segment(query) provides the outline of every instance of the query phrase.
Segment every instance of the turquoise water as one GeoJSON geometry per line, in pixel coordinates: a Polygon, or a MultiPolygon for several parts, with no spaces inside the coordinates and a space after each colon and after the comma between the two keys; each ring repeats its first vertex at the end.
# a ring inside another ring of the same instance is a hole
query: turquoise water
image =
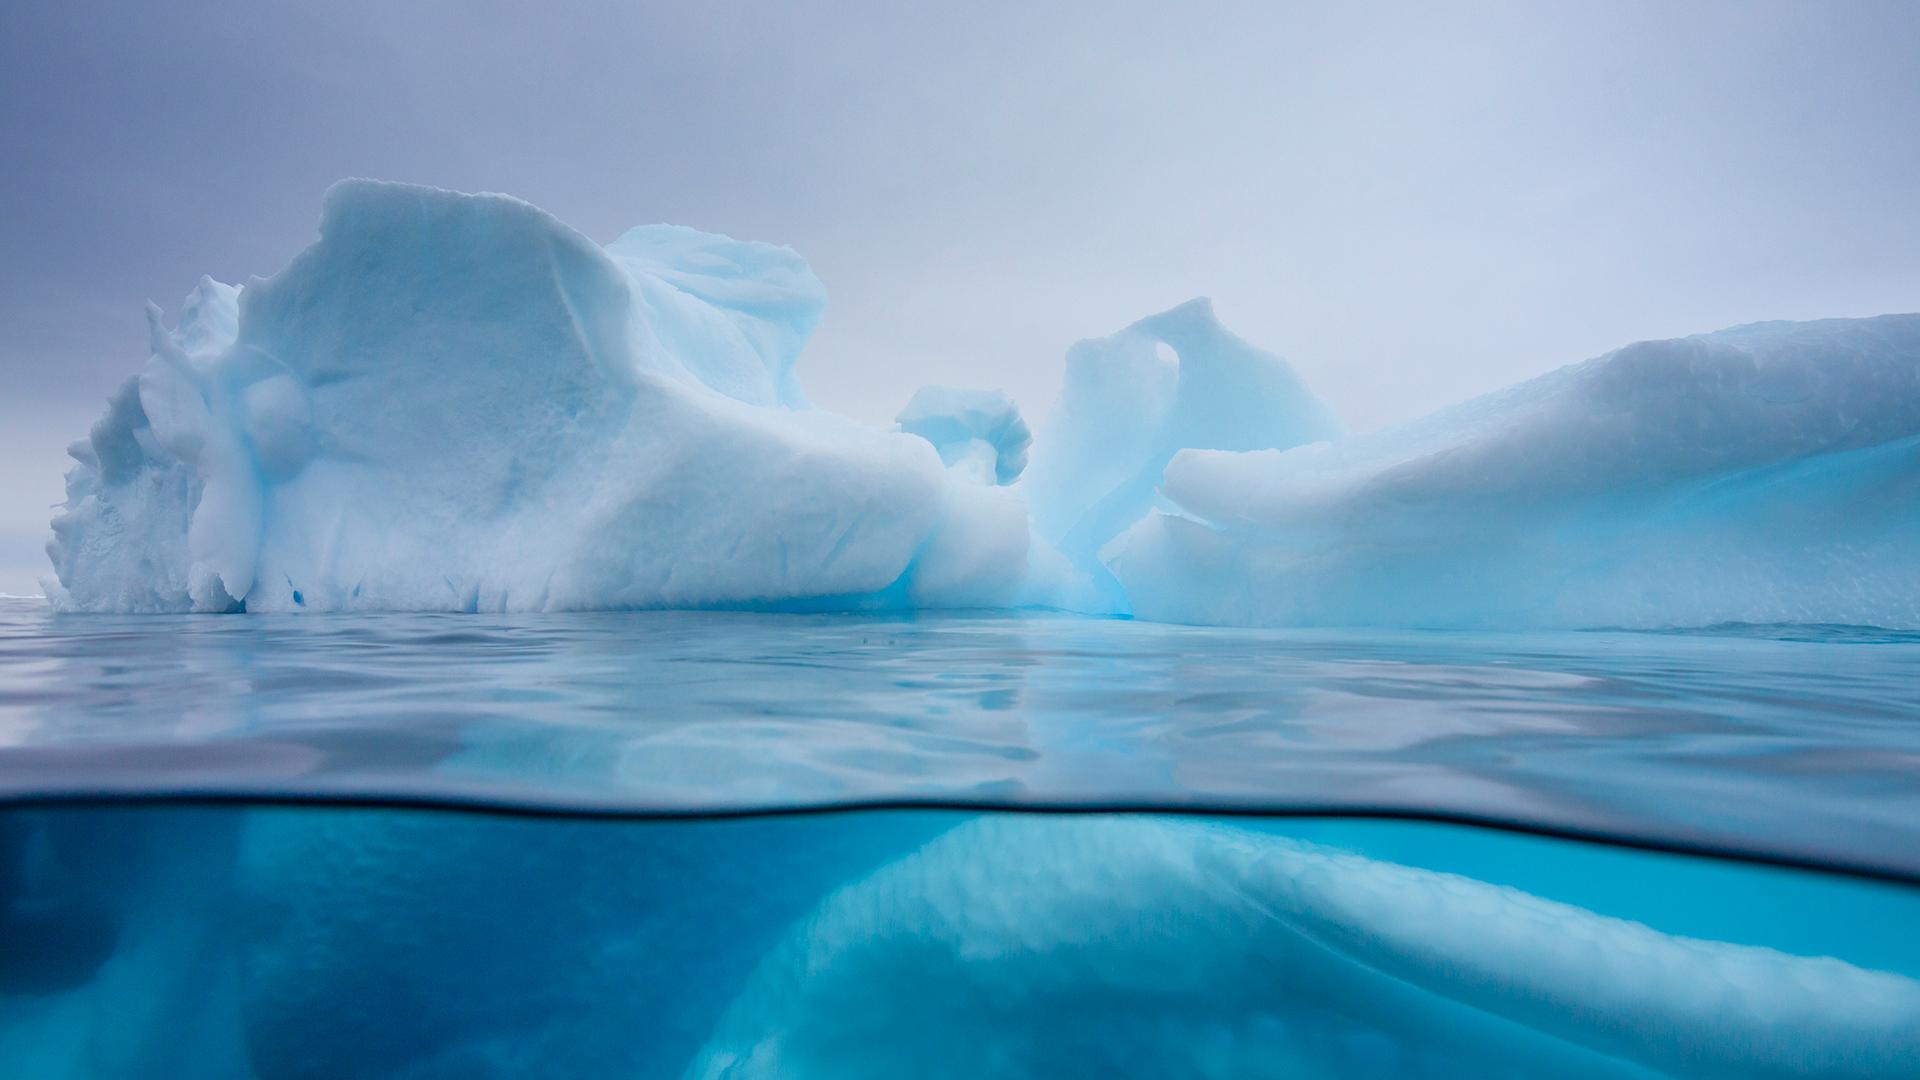
{"type": "Polygon", "coordinates": [[[1062,619],[616,614],[498,618],[464,616],[55,618],[31,602],[0,606],[0,1075],[224,1077],[709,1076],[1915,1076],[1920,1064],[1920,637],[1859,628],[1739,627],[1675,634],[1274,633],[1062,619]]]}

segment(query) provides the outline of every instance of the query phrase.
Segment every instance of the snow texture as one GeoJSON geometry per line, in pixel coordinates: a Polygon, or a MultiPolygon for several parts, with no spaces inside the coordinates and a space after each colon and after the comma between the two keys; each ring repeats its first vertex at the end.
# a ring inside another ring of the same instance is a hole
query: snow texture
{"type": "Polygon", "coordinates": [[[1920,315],[1868,319],[1760,324],[1689,338],[1636,344],[1395,428],[1328,444],[1253,453],[1181,452],[1166,469],[1163,491],[1176,510],[1143,519],[1111,551],[1113,567],[1138,615],[1194,623],[1573,627],[1802,622],[1920,627],[1920,315]]]}
{"type": "Polygon", "coordinates": [[[152,360],[116,397],[77,458],[50,552],[60,580],[53,600],[64,609],[117,611],[351,609],[470,610],[727,606],[941,604],[950,585],[968,601],[1011,594],[1024,577],[1025,515],[968,516],[977,503],[924,440],[804,408],[792,365],[824,302],[822,286],[791,250],[664,226],[633,230],[604,250],[533,207],[510,198],[350,180],[328,193],[318,241],[278,275],[236,289],[205,280],[170,333],[153,313],[152,360]],[[953,551],[946,529],[1023,557],[987,568],[953,551]],[[934,565],[926,579],[915,573],[923,548],[934,565]]]}

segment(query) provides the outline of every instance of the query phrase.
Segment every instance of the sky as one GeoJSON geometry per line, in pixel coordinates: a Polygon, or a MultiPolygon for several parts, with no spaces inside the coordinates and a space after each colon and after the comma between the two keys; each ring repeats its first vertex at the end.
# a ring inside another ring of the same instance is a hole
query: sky
{"type": "Polygon", "coordinates": [[[51,506],[61,501],[65,451],[145,358],[144,302],[173,311],[202,273],[236,283],[275,272],[314,237],[322,192],[340,177],[367,176],[521,196],[603,243],[633,225],[663,220],[793,246],[829,287],[830,308],[799,369],[815,403],[884,424],[921,383],[1005,388],[1042,428],[1068,345],[1203,294],[1236,333],[1287,358],[1355,429],[1375,428],[1626,343],[1749,322],[1920,310],[1920,3],[1045,3],[425,2],[235,3],[17,0],[0,7],[0,593],[38,593],[51,506]]]}

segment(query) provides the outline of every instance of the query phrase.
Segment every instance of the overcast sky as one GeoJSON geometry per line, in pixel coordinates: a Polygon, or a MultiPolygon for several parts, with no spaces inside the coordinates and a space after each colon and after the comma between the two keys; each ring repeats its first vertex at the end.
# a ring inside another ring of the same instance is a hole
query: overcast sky
{"type": "Polygon", "coordinates": [[[323,189],[350,175],[521,195],[602,242],[634,224],[665,220],[796,247],[827,282],[831,308],[800,369],[819,404],[883,422],[921,382],[1004,387],[1042,419],[1068,344],[1201,294],[1238,333],[1289,358],[1355,427],[1387,423],[1625,343],[1751,321],[1920,310],[1920,3],[1123,4],[691,3],[128,2],[13,0],[0,7],[0,592],[36,592],[49,504],[60,500],[64,450],[145,356],[142,304],[151,297],[172,311],[202,272],[232,282],[275,271],[312,238],[323,189]]]}

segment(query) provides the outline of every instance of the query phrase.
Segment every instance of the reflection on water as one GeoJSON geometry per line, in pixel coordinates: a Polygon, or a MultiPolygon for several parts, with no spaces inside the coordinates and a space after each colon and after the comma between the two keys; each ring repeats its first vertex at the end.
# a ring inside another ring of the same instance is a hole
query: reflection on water
{"type": "Polygon", "coordinates": [[[52,617],[38,604],[0,604],[0,799],[109,794],[364,797],[582,809],[697,811],[903,801],[974,805],[1343,810],[1447,815],[1920,876],[1920,710],[1913,691],[1920,636],[1838,627],[1725,628],[1693,634],[1249,631],[1061,618],[875,618],[666,613],[523,616],[52,617]]]}
{"type": "Polygon", "coordinates": [[[1845,877],[1415,823],[882,811],[709,821],[600,821],[352,807],[150,808],[15,809],[0,815],[0,1057],[17,1076],[317,1077],[1450,1076],[1915,1076],[1920,1065],[1920,890],[1845,877]]]}

